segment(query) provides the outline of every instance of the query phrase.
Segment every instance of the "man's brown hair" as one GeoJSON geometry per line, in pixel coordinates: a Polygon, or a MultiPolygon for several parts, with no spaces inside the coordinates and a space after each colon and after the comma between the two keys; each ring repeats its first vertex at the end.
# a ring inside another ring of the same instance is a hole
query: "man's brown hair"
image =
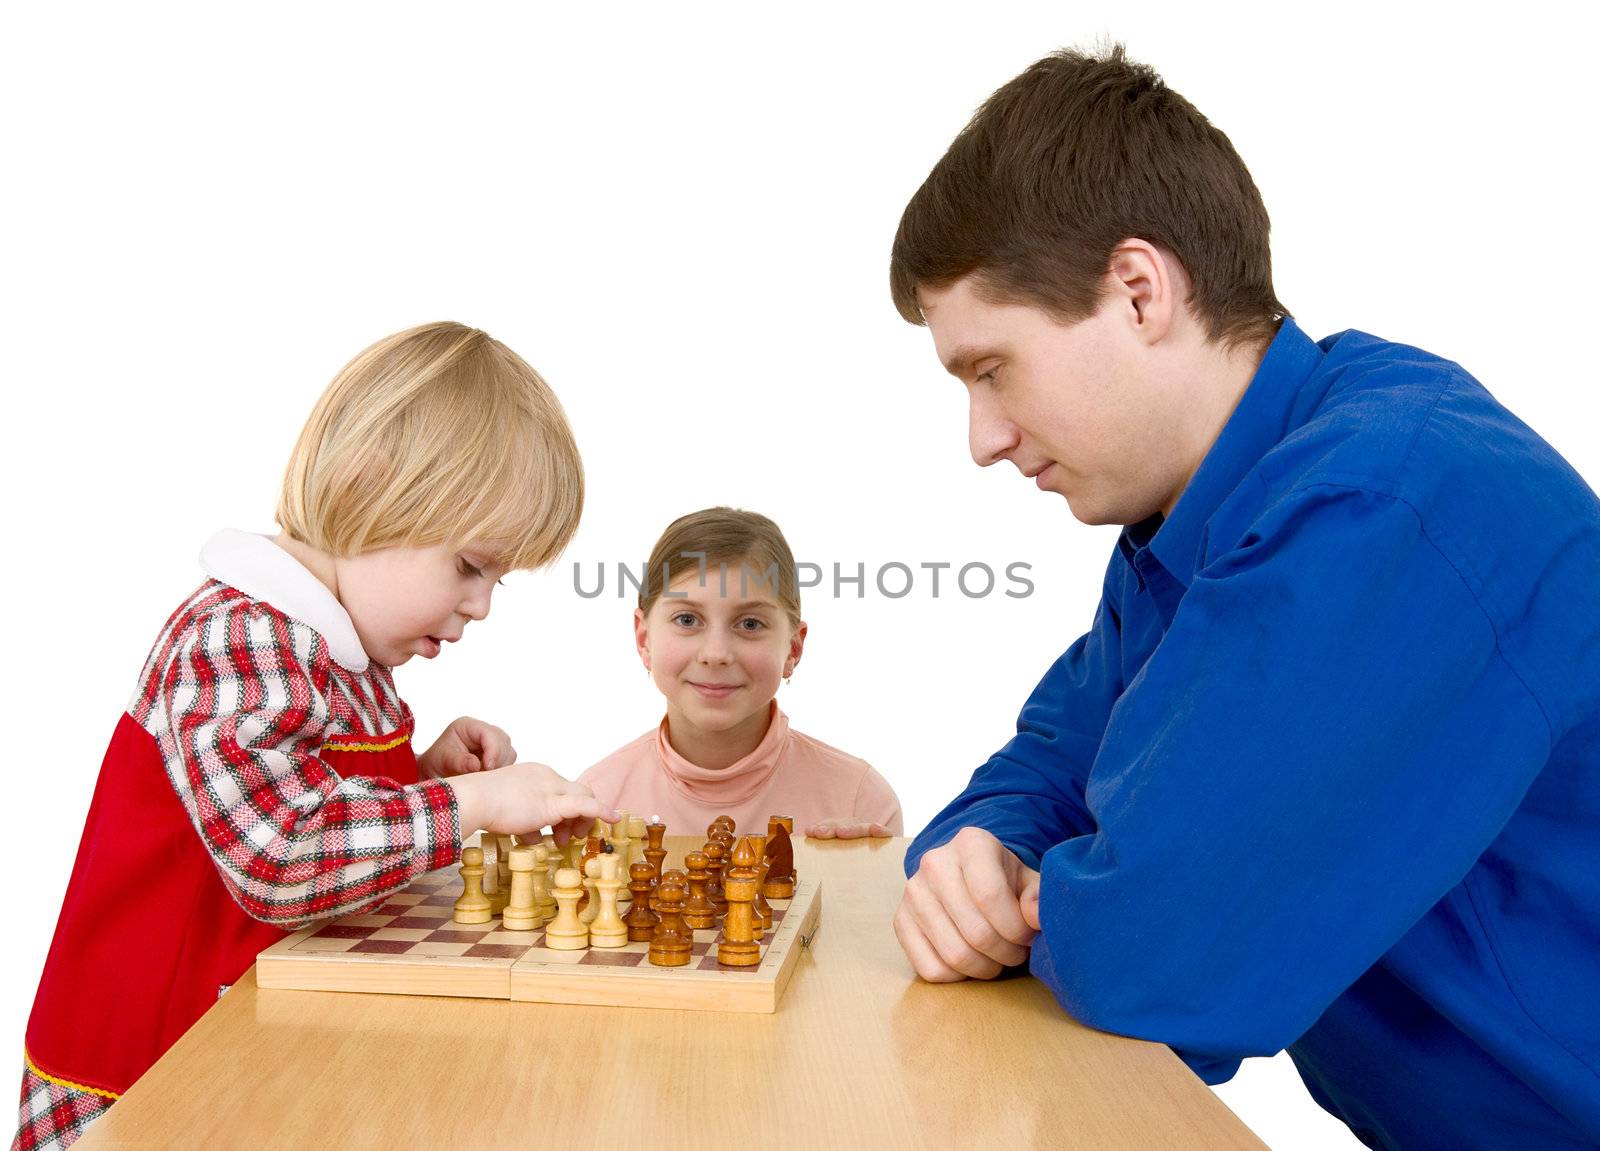
{"type": "Polygon", "coordinates": [[[1065,324],[1082,320],[1097,308],[1112,252],[1126,238],[1141,238],[1174,254],[1189,276],[1192,292],[1187,302],[1214,341],[1230,345],[1270,340],[1285,310],[1272,289],[1268,216],[1257,187],[1227,137],[1150,68],[1127,59],[1121,44],[1099,55],[1064,49],[1035,63],[986,99],[911,199],[902,215],[891,254],[890,283],[896,309],[909,323],[923,324],[917,286],[941,287],[973,273],[980,293],[991,300],[1035,305],[1065,324]]]}

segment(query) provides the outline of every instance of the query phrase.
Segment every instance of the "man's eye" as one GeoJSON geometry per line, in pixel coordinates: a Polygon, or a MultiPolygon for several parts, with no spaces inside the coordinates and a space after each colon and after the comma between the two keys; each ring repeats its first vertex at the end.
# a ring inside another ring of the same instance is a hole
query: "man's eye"
{"type": "Polygon", "coordinates": [[[976,377],[975,382],[988,382],[992,383],[998,371],[998,366],[976,377]]]}

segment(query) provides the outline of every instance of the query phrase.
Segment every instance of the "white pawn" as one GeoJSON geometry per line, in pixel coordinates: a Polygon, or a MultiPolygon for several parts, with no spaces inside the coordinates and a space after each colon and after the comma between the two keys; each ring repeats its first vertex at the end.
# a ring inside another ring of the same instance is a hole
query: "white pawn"
{"type": "Polygon", "coordinates": [[[597,857],[595,861],[600,864],[600,873],[595,882],[599,895],[599,911],[589,928],[590,947],[598,948],[616,948],[625,946],[628,941],[627,926],[618,913],[618,894],[621,884],[618,874],[619,855],[614,853],[597,857]]]}
{"type": "Polygon", "coordinates": [[[574,869],[561,869],[557,874],[554,896],[559,906],[556,918],[546,929],[545,946],[550,949],[563,951],[582,950],[588,946],[588,930],[578,917],[576,905],[582,894],[580,874],[574,869]]]}
{"type": "Polygon", "coordinates": [[[587,926],[593,923],[599,912],[596,884],[600,873],[600,860],[607,857],[603,855],[590,858],[584,866],[582,885],[588,894],[588,901],[580,914],[581,921],[587,926]]]}
{"type": "Polygon", "coordinates": [[[542,920],[549,920],[555,916],[557,909],[556,904],[551,892],[551,869],[549,865],[549,849],[541,844],[530,849],[533,861],[532,888],[535,911],[542,920]]]}
{"type": "Polygon", "coordinates": [[[463,881],[463,893],[454,904],[453,917],[455,922],[463,924],[478,924],[490,922],[493,916],[490,899],[484,895],[482,886],[485,869],[483,850],[478,847],[468,847],[463,850],[460,871],[463,881]]]}

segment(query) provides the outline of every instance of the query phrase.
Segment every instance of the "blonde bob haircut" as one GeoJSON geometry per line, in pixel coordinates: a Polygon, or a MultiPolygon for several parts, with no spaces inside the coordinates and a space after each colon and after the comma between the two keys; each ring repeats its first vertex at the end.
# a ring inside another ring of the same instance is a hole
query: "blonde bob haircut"
{"type": "Polygon", "coordinates": [[[401,331],[364,349],[340,371],[320,398],[299,437],[285,473],[276,519],[291,537],[340,558],[393,546],[480,546],[495,563],[510,570],[539,568],[555,560],[575,533],[582,509],[584,484],[580,456],[562,408],[546,381],[516,353],[481,331],[454,322],[436,322],[401,331]]]}

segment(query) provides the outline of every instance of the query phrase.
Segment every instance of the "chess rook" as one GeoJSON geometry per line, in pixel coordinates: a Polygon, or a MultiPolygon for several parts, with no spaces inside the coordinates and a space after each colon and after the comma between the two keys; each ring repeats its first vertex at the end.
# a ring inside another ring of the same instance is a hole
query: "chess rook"
{"type": "Polygon", "coordinates": [[[503,912],[502,927],[509,931],[530,931],[542,924],[542,917],[538,914],[534,883],[537,866],[535,849],[524,846],[519,846],[512,849],[508,863],[511,871],[511,886],[508,903],[503,912]]]}

